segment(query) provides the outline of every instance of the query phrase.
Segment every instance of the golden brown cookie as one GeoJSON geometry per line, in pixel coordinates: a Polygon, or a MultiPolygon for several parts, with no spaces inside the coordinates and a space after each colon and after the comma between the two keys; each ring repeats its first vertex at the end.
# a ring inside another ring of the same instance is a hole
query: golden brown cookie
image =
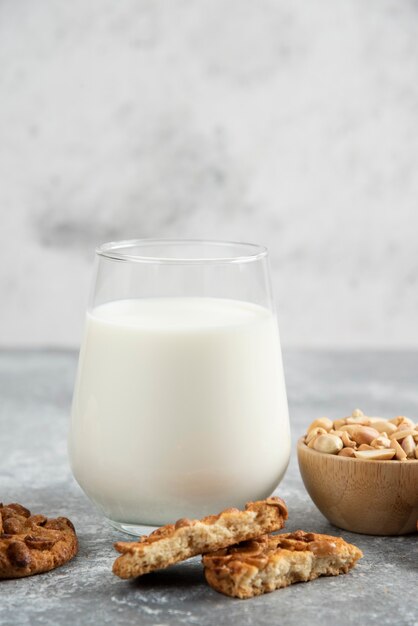
{"type": "Polygon", "coordinates": [[[15,503],[3,506],[0,502],[0,579],[24,577],[48,571],[60,566],[74,557],[78,549],[78,544],[74,526],[68,519],[61,517],[54,519],[49,519],[43,515],[31,515],[30,511],[21,505],[15,503]]]}
{"type": "Polygon", "coordinates": [[[341,538],[313,533],[308,533],[300,530],[293,533],[277,535],[267,535],[204,556],[205,576],[208,583],[216,590],[229,596],[240,598],[248,598],[288,586],[293,583],[312,580],[320,576],[330,576],[348,572],[363,555],[357,547],[346,542],[341,538]]]}
{"type": "Polygon", "coordinates": [[[206,517],[200,520],[179,519],[175,524],[161,527],[148,536],[141,537],[137,542],[119,542],[115,544],[116,550],[123,554],[114,561],[113,572],[120,577],[125,579],[139,576],[158,569],[163,568],[196,555],[214,551],[247,539],[253,538],[265,533],[281,529],[288,515],[286,505],[280,498],[272,497],[262,501],[248,503],[244,511],[233,508],[227,509],[219,514],[206,517]]]}

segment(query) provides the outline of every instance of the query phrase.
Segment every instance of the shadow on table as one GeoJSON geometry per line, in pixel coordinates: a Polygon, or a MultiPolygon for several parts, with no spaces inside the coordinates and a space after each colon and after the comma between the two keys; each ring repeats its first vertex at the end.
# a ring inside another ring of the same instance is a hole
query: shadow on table
{"type": "Polygon", "coordinates": [[[205,584],[205,580],[202,567],[199,563],[189,564],[184,564],[173,565],[166,569],[150,573],[133,580],[129,582],[134,587],[140,589],[147,589],[156,587],[160,588],[163,587],[167,588],[176,587],[187,588],[205,584]]]}

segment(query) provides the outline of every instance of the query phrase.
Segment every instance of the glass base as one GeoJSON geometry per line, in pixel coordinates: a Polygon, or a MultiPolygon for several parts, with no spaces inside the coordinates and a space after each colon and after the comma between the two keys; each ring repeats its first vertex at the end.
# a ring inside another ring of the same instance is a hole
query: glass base
{"type": "Polygon", "coordinates": [[[127,523],[119,522],[106,518],[107,522],[114,528],[126,534],[138,537],[144,535],[148,535],[152,532],[158,528],[158,526],[153,526],[127,523]]]}

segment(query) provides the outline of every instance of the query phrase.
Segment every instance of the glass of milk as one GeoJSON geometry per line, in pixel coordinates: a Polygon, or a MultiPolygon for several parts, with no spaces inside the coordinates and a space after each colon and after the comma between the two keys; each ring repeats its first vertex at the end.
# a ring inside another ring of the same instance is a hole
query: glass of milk
{"type": "Polygon", "coordinates": [[[290,453],[289,419],[278,330],[273,304],[267,249],[253,244],[209,241],[131,240],[104,244],[97,249],[95,280],[87,314],[74,394],[69,441],[70,458],[74,476],[83,490],[114,526],[132,534],[147,532],[149,527],[172,522],[181,517],[196,518],[269,496],[281,481],[288,464],[290,453]]]}

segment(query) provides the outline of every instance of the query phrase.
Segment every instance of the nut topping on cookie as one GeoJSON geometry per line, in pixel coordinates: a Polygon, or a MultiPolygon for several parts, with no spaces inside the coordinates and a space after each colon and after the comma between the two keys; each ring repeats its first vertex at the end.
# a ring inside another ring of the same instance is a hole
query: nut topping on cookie
{"type": "Polygon", "coordinates": [[[11,565],[20,568],[22,568],[30,565],[31,559],[30,551],[22,541],[13,541],[7,546],[6,553],[11,565]]]}

